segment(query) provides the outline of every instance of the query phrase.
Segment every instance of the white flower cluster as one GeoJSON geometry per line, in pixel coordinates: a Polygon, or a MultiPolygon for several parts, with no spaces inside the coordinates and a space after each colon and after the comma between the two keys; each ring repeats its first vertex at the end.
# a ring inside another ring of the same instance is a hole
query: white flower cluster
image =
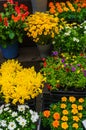
{"type": "MultiPolygon", "coordinates": [[[[25,127],[25,130],[29,130],[27,129],[30,128],[31,124],[37,125],[34,123],[36,123],[39,118],[39,117],[38,113],[30,109],[28,105],[18,105],[16,111],[14,107],[13,110],[10,105],[11,104],[5,104],[7,105],[2,105],[0,108],[0,130],[4,130],[2,129],[9,130],[23,130],[25,127]]],[[[32,128],[30,129],[32,130],[32,128]]]]}

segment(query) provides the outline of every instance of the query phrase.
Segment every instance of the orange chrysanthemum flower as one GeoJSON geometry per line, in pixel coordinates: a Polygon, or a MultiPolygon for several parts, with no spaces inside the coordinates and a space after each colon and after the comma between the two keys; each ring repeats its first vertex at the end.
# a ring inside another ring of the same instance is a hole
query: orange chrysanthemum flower
{"type": "Polygon", "coordinates": [[[55,121],[54,120],[52,124],[54,128],[58,128],[59,124],[59,122],[60,121],[56,120],[55,121]]]}
{"type": "Polygon", "coordinates": [[[75,103],[76,99],[74,96],[70,96],[69,99],[69,101],[73,103],[74,101],[75,103]]]}
{"type": "Polygon", "coordinates": [[[60,118],[60,114],[57,112],[56,111],[53,115],[53,117],[55,120],[59,120],[60,118]]]}
{"type": "Polygon", "coordinates": [[[63,122],[62,124],[61,122],[61,127],[65,130],[69,127],[68,126],[67,122],[63,122]]]}
{"type": "Polygon", "coordinates": [[[83,103],[84,101],[84,99],[83,98],[79,98],[78,102],[79,100],[79,103],[83,103]]]}
{"type": "Polygon", "coordinates": [[[62,102],[66,102],[67,101],[67,97],[62,97],[61,100],[62,102]]]}
{"type": "Polygon", "coordinates": [[[50,111],[49,110],[45,110],[43,113],[44,117],[48,118],[50,115],[50,111]]]}

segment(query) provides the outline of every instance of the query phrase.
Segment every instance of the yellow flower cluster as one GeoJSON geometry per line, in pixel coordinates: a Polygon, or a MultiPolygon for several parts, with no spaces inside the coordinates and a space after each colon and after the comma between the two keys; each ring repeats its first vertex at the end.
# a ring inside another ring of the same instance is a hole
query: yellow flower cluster
{"type": "Polygon", "coordinates": [[[53,38],[54,38],[54,35],[57,34],[58,34],[58,24],[59,20],[58,17],[54,17],[54,16],[47,13],[41,12],[36,12],[36,13],[29,15],[26,21],[26,28],[24,29],[27,33],[27,36],[32,38],[34,42],[41,44],[48,44],[49,41],[53,38]]]}
{"type": "Polygon", "coordinates": [[[43,92],[42,91],[44,84],[45,79],[40,72],[36,72],[34,68],[35,67],[27,68],[23,68],[23,67],[18,61],[14,60],[9,60],[5,62],[1,65],[0,72],[0,93],[4,98],[6,103],[9,103],[11,100],[13,104],[20,103],[20,104],[24,104],[25,101],[28,100],[32,99],[39,95],[39,94],[43,92]]]}

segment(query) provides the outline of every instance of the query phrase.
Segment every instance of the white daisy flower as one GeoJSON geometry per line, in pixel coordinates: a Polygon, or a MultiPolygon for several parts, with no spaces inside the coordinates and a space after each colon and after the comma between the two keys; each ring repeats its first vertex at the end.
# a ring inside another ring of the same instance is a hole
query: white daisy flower
{"type": "Polygon", "coordinates": [[[6,104],[5,107],[11,106],[10,105],[10,104],[6,104]]]}
{"type": "Polygon", "coordinates": [[[19,117],[15,119],[17,120],[15,121],[20,122],[20,120],[24,119],[22,118],[24,117],[20,116],[19,117]]]}
{"type": "Polygon", "coordinates": [[[33,123],[37,121],[39,118],[39,117],[38,113],[34,111],[31,115],[31,119],[33,123]]]}
{"type": "Polygon", "coordinates": [[[84,31],[84,34],[86,34],[86,31],[84,31]]]}
{"type": "Polygon", "coordinates": [[[15,122],[9,122],[8,126],[8,130],[13,130],[17,127],[16,126],[15,122]]]}
{"type": "Polygon", "coordinates": [[[18,111],[22,111],[20,112],[25,111],[25,105],[18,105],[18,111]]]}
{"type": "Polygon", "coordinates": [[[6,127],[7,125],[5,120],[1,120],[0,124],[2,127],[6,127]]]}
{"type": "Polygon", "coordinates": [[[24,105],[26,106],[24,107],[29,109],[30,107],[28,105],[24,105]]]}
{"type": "Polygon", "coordinates": [[[73,41],[80,42],[78,41],[80,40],[75,37],[73,37],[73,41]]]}
{"type": "Polygon", "coordinates": [[[5,110],[3,111],[8,111],[9,109],[9,107],[7,107],[3,109],[5,110]]]}
{"type": "Polygon", "coordinates": [[[19,114],[17,112],[12,112],[12,117],[15,117],[19,114]]]}
{"type": "Polygon", "coordinates": [[[0,109],[3,109],[4,107],[4,105],[2,105],[1,107],[0,105],[0,109]]]}
{"type": "Polygon", "coordinates": [[[22,120],[21,119],[19,123],[23,128],[26,124],[26,121],[23,117],[22,120]]]}

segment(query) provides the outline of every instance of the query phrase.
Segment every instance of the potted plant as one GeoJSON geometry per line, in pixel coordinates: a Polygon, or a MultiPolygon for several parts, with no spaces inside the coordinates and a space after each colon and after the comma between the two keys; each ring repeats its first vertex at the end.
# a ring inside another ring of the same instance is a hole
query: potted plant
{"type": "Polygon", "coordinates": [[[32,110],[33,109],[30,109],[28,105],[17,105],[16,108],[11,106],[11,104],[2,104],[4,105],[0,106],[0,129],[3,130],[21,130],[19,129],[24,130],[22,129],[27,130],[36,130],[37,126],[37,122],[39,118],[39,116],[37,112],[32,110]]]}
{"type": "Polygon", "coordinates": [[[57,130],[55,129],[64,130],[70,130],[68,129],[74,130],[78,129],[79,130],[83,130],[83,128],[82,121],[86,118],[85,114],[86,116],[86,99],[85,97],[81,97],[77,98],[75,96],[71,96],[67,97],[66,96],[62,96],[60,100],[56,103],[51,103],[50,107],[47,110],[45,107],[45,111],[44,109],[40,114],[42,125],[43,130],[46,129],[47,125],[49,129],[50,126],[50,130],[57,130]]]}
{"type": "MultiPolygon", "coordinates": [[[[3,52],[3,48],[4,49],[10,48],[10,46],[19,46],[15,44],[19,42],[20,43],[24,42],[23,41],[23,36],[25,35],[24,26],[25,28],[25,23],[24,23],[26,18],[29,14],[28,8],[27,6],[23,4],[19,4],[17,1],[15,2],[12,0],[6,0],[8,1],[4,3],[3,6],[3,12],[0,12],[0,46],[3,52]]],[[[17,51],[12,51],[12,49],[8,50],[7,52],[8,53],[2,55],[6,58],[7,58],[15,58],[18,54],[19,53],[15,54],[14,52],[15,52],[17,51]],[[6,56],[6,54],[8,54],[10,55],[7,55],[7,57],[6,56]],[[10,51],[11,53],[11,55],[9,53],[10,51]],[[12,56],[13,53],[13,57],[12,56]]],[[[18,51],[18,48],[17,49],[18,51]]]]}
{"type": "Polygon", "coordinates": [[[86,69],[86,56],[83,54],[81,54],[77,56],[73,55],[69,55],[68,53],[61,53],[59,56],[58,52],[55,52],[54,50],[52,57],[47,57],[47,58],[43,60],[43,64],[41,65],[43,65],[40,71],[41,72],[43,73],[46,78],[46,83],[48,84],[48,88],[51,90],[60,91],[58,90],[63,91],[72,91],[74,94],[74,91],[80,92],[79,91],[82,93],[81,91],[83,91],[83,95],[85,90],[85,95],[86,93],[86,71],[85,73],[86,69]]]}
{"type": "Polygon", "coordinates": [[[54,17],[55,16],[48,14],[50,13],[44,12],[46,13],[42,12],[37,12],[33,14],[31,14],[29,15],[26,20],[26,26],[24,30],[27,32],[27,36],[31,38],[37,45],[38,47],[41,46],[42,46],[42,48],[45,46],[47,46],[48,49],[50,45],[51,45],[53,37],[54,39],[55,34],[58,34],[58,25],[59,19],[54,17]]]}
{"type": "Polygon", "coordinates": [[[49,2],[49,6],[48,4],[49,9],[48,9],[51,15],[52,13],[56,18],[58,15],[59,18],[63,18],[69,23],[75,22],[78,23],[82,23],[85,19],[86,21],[86,16],[85,18],[86,14],[86,1],[84,0],[79,0],[81,1],[74,0],[76,1],[72,1],[60,2],[49,2]]]}
{"type": "Polygon", "coordinates": [[[34,99],[40,94],[41,94],[43,89],[45,80],[46,80],[40,72],[36,72],[34,68],[34,66],[30,67],[32,68],[27,67],[29,68],[25,68],[16,60],[15,60],[11,59],[13,60],[8,60],[1,64],[0,71],[0,93],[1,101],[2,99],[4,103],[10,103],[15,105],[18,104],[25,104],[27,102],[28,104],[30,100],[34,99]]]}
{"type": "Polygon", "coordinates": [[[40,12],[46,12],[47,10],[47,2],[49,1],[45,0],[46,1],[38,0],[31,0],[32,7],[33,13],[34,13],[39,11],[40,12]]]}
{"type": "Polygon", "coordinates": [[[58,35],[56,34],[53,40],[53,44],[54,42],[53,46],[54,50],[60,52],[66,52],[72,55],[79,55],[81,53],[85,53],[86,51],[86,21],[85,21],[82,23],[77,25],[76,23],[69,24],[65,23],[65,22],[64,20],[62,27],[64,27],[59,30],[59,34],[58,35]]]}

